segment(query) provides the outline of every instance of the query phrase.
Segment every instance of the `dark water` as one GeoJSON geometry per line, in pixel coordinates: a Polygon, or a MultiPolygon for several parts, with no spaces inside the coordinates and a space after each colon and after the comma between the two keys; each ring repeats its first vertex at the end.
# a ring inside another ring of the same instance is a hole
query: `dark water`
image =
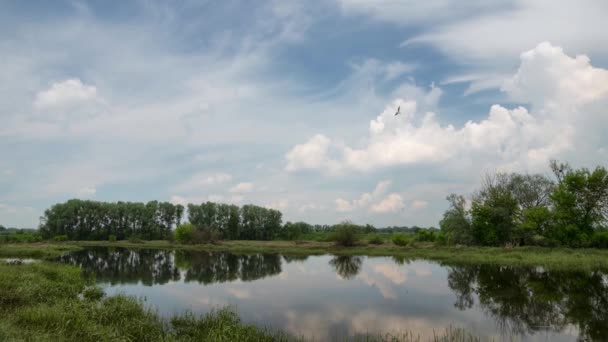
{"type": "Polygon", "coordinates": [[[63,262],[77,265],[95,274],[98,282],[109,294],[124,293],[144,298],[147,303],[166,316],[186,310],[202,313],[227,305],[235,306],[244,321],[281,329],[293,335],[310,337],[320,341],[379,332],[383,333],[410,330],[426,338],[450,326],[463,328],[485,339],[527,341],[560,341],[587,340],[608,341],[608,275],[600,271],[563,271],[532,267],[467,266],[445,265],[427,261],[409,261],[401,258],[314,256],[307,257],[270,254],[236,255],[230,253],[150,250],[92,249],[62,257],[63,262]]]}

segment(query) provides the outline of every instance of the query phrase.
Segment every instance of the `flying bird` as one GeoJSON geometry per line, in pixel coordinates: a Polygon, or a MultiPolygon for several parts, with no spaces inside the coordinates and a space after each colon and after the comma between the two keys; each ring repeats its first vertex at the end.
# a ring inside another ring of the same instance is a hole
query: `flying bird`
{"type": "Polygon", "coordinates": [[[400,106],[398,106],[398,108],[395,114],[393,115],[396,116],[400,114],[400,106]]]}

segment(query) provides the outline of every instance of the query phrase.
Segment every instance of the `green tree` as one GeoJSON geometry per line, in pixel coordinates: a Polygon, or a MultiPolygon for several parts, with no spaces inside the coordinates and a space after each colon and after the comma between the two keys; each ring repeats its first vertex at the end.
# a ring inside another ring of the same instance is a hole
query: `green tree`
{"type": "Polygon", "coordinates": [[[584,245],[591,237],[595,231],[605,225],[608,217],[608,171],[602,167],[598,167],[593,171],[583,168],[576,170],[572,169],[568,164],[559,164],[552,160],[551,167],[559,182],[550,197],[553,203],[555,224],[551,232],[552,237],[564,244],[573,246],[584,245]]]}
{"type": "Polygon", "coordinates": [[[442,232],[445,232],[448,238],[449,243],[465,244],[469,244],[473,241],[470,218],[465,206],[466,206],[466,201],[463,196],[455,194],[451,194],[446,198],[450,204],[449,209],[444,214],[442,219],[439,224],[442,232]]]}

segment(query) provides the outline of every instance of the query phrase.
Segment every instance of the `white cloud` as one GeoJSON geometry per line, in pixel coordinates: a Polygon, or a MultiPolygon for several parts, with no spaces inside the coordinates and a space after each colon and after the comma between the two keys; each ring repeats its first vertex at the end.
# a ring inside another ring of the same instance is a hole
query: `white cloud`
{"type": "Polygon", "coordinates": [[[37,93],[34,103],[34,106],[39,109],[48,109],[61,108],[67,106],[93,101],[98,99],[97,89],[95,86],[83,84],[80,79],[69,79],[59,82],[53,83],[49,89],[37,93]]]}
{"type": "Polygon", "coordinates": [[[323,210],[325,207],[322,205],[312,202],[310,203],[306,203],[301,205],[298,209],[299,212],[301,213],[305,213],[309,211],[319,210],[323,210]]]}
{"type": "Polygon", "coordinates": [[[348,201],[344,199],[340,198],[339,198],[335,200],[336,207],[336,211],[341,212],[350,212],[354,210],[354,206],[348,201]]]}
{"type": "Polygon", "coordinates": [[[492,3],[484,1],[426,1],[404,0],[400,1],[388,0],[377,0],[373,1],[363,0],[336,0],[346,14],[353,14],[370,16],[378,20],[385,21],[404,26],[423,23],[430,23],[455,18],[472,13],[476,13],[494,6],[492,3]]]}
{"type": "Polygon", "coordinates": [[[228,190],[232,193],[248,193],[252,191],[253,191],[254,186],[253,183],[249,182],[241,182],[229,189],[231,190],[228,190]]]}
{"type": "Polygon", "coordinates": [[[77,195],[84,197],[92,196],[96,194],[97,190],[95,187],[89,186],[88,186],[80,188],[77,192],[77,195]]]}
{"type": "MultiPolygon", "coordinates": [[[[607,128],[608,122],[602,108],[608,99],[608,71],[591,66],[588,58],[584,56],[572,58],[564,54],[562,50],[544,42],[532,50],[522,54],[522,62],[517,74],[505,85],[504,90],[518,101],[530,103],[533,113],[522,107],[510,109],[494,104],[485,119],[478,121],[467,121],[460,129],[452,125],[442,125],[433,112],[418,113],[417,102],[400,99],[394,100],[369,126],[369,134],[362,147],[332,145],[329,138],[324,138],[323,153],[325,157],[308,164],[307,168],[334,170],[349,170],[368,171],[400,165],[431,164],[442,162],[455,163],[466,162],[469,166],[479,169],[490,167],[508,170],[523,169],[537,170],[546,166],[548,159],[566,156],[575,149],[585,147],[585,156],[592,157],[606,141],[601,132],[607,128]],[[339,151],[341,156],[329,159],[327,151],[332,148],[339,151]],[[394,116],[397,106],[401,106],[401,115],[394,116]]],[[[292,164],[290,170],[297,170],[297,164],[292,164]]]]}
{"type": "MultiPolygon", "coordinates": [[[[583,51],[596,55],[608,56],[608,48],[605,43],[607,36],[604,29],[606,13],[608,13],[608,7],[604,0],[584,0],[573,2],[562,2],[558,4],[550,0],[539,0],[535,1],[515,0],[507,7],[486,2],[497,9],[489,12],[470,11],[469,15],[459,20],[444,21],[405,43],[421,42],[430,44],[445,53],[448,57],[471,63],[497,65],[508,63],[520,53],[541,41],[548,40],[571,51],[583,51]]],[[[453,5],[461,5],[461,1],[441,1],[453,5]]]]}
{"type": "Polygon", "coordinates": [[[351,212],[358,209],[368,209],[373,212],[378,213],[383,213],[394,212],[402,208],[403,208],[403,199],[399,194],[393,193],[389,194],[387,197],[382,199],[382,196],[386,193],[392,182],[388,180],[384,180],[379,182],[371,193],[364,193],[357,198],[351,201],[341,198],[335,199],[336,211],[339,212],[351,212]]]}
{"type": "Polygon", "coordinates": [[[323,135],[319,134],[314,136],[308,141],[305,143],[294,146],[286,155],[287,165],[285,169],[288,171],[293,171],[305,169],[316,169],[330,166],[331,162],[328,155],[331,142],[328,138],[323,135]]]}
{"type": "Polygon", "coordinates": [[[286,210],[289,206],[289,200],[285,199],[278,199],[280,200],[273,201],[264,205],[266,208],[280,210],[286,210]]]}
{"type": "Polygon", "coordinates": [[[199,190],[207,187],[220,185],[228,182],[232,179],[232,175],[225,173],[209,173],[204,172],[195,174],[189,178],[181,182],[173,187],[173,191],[180,192],[191,192],[199,190]]]}
{"type": "Polygon", "coordinates": [[[392,62],[386,65],[385,76],[386,80],[392,80],[400,76],[410,72],[414,70],[415,66],[411,64],[407,64],[397,61],[396,62],[392,62]]]}
{"type": "Polygon", "coordinates": [[[421,200],[414,200],[412,203],[412,208],[417,209],[415,210],[423,209],[427,207],[429,203],[427,201],[421,200]]]}
{"type": "Polygon", "coordinates": [[[169,202],[176,205],[180,205],[185,206],[189,203],[187,199],[185,197],[177,195],[172,195],[170,198],[169,202]]]}
{"type": "Polygon", "coordinates": [[[404,207],[403,200],[400,194],[392,193],[387,196],[387,197],[371,207],[371,211],[377,213],[392,213],[396,212],[400,210],[404,207]]]}

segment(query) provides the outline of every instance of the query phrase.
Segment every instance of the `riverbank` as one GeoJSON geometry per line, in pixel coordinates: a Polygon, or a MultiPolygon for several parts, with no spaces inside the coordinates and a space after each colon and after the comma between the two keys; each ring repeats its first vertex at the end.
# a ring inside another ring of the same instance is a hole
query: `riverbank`
{"type": "Polygon", "coordinates": [[[134,243],[127,241],[109,242],[101,241],[90,241],[88,242],[76,242],[75,245],[81,247],[93,246],[160,249],[174,249],[202,251],[225,251],[235,253],[276,253],[294,255],[317,255],[328,254],[349,256],[355,255],[396,257],[406,259],[427,259],[447,263],[470,264],[491,264],[521,266],[543,266],[557,268],[565,268],[608,269],[608,250],[530,247],[503,248],[497,247],[444,247],[436,246],[431,243],[420,243],[404,247],[388,243],[377,245],[370,244],[351,247],[339,247],[330,242],[306,241],[224,241],[215,245],[184,245],[162,241],[145,241],[138,243],[134,243]]]}
{"type": "MultiPolygon", "coordinates": [[[[305,341],[277,330],[273,330],[242,322],[236,312],[230,308],[223,308],[201,316],[185,312],[164,320],[156,312],[146,308],[142,302],[132,297],[122,296],[105,297],[103,291],[84,278],[78,268],[62,264],[44,261],[30,264],[10,264],[0,261],[0,317],[0,341],[184,341],[305,341]]],[[[431,341],[477,341],[479,340],[461,329],[449,329],[427,340],[431,341]]],[[[365,336],[356,340],[363,341],[392,341],[396,342],[421,341],[415,333],[403,333],[399,335],[365,336]]]]}
{"type": "Polygon", "coordinates": [[[200,251],[224,251],[239,254],[262,253],[277,253],[291,255],[319,255],[328,254],[348,256],[352,255],[385,256],[399,258],[404,260],[425,259],[446,263],[461,264],[489,264],[519,266],[542,266],[569,269],[608,269],[608,250],[530,247],[501,248],[497,247],[442,247],[427,243],[420,243],[404,247],[388,243],[377,245],[370,244],[351,247],[339,247],[330,242],[304,241],[223,241],[219,244],[201,245],[185,245],[163,241],[142,241],[138,242],[122,241],[113,242],[101,241],[78,241],[80,242],[47,243],[0,244],[0,257],[43,258],[51,258],[67,252],[87,247],[118,247],[144,249],[170,249],[200,251]]]}

